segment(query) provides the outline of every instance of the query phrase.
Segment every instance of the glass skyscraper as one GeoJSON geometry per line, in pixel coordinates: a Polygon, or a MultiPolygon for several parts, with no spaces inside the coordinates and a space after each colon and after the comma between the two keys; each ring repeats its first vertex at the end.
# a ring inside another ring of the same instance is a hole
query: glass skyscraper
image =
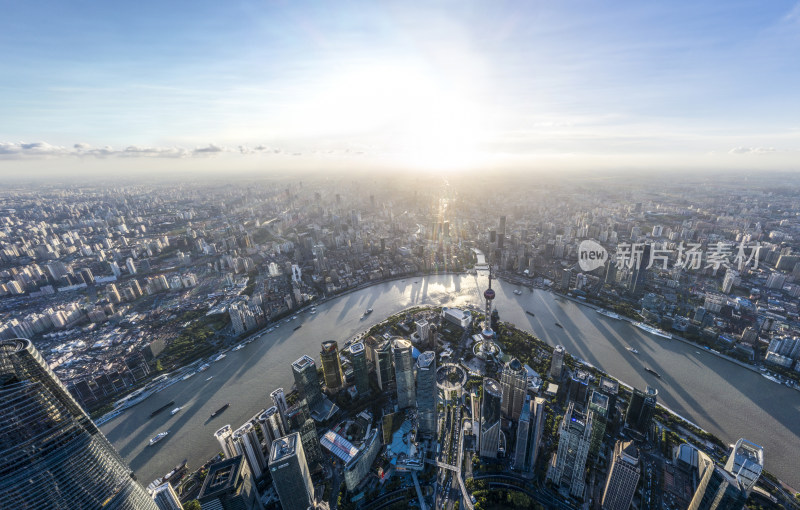
{"type": "Polygon", "coordinates": [[[111,444],[68,392],[30,341],[25,339],[0,341],[0,459],[0,508],[20,510],[47,509],[69,510],[92,509],[159,510],[154,501],[135,479],[131,470],[111,444]]]}

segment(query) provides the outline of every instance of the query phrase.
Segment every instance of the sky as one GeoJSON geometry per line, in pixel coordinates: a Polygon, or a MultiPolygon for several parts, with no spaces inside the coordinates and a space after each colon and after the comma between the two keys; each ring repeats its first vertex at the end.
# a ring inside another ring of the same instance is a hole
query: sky
{"type": "Polygon", "coordinates": [[[512,168],[534,171],[630,169],[707,169],[798,170],[800,151],[800,1],[699,2],[679,1],[426,1],[313,2],[303,1],[58,1],[4,1],[0,29],[0,176],[85,169],[117,171],[224,170],[287,171],[305,168],[448,171],[512,168]]]}

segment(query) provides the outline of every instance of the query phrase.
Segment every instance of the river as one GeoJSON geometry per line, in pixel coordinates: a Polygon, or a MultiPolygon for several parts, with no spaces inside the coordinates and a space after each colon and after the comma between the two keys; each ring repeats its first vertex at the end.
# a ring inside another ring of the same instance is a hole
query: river
{"type": "MultiPolygon", "coordinates": [[[[488,282],[485,274],[420,277],[383,283],[339,297],[318,306],[316,314],[304,314],[212,365],[208,370],[169,387],[100,427],[122,454],[145,486],[188,457],[190,469],[195,469],[220,450],[212,433],[227,423],[237,427],[261,409],[270,406],[269,393],[277,387],[292,388],[291,363],[305,353],[318,360],[321,340],[336,339],[341,347],[346,340],[406,307],[424,304],[454,306],[477,305],[488,282]],[[168,410],[151,419],[149,412],[173,400],[185,409],[171,417],[168,410]],[[165,429],[171,431],[168,437],[152,447],[147,446],[149,439],[165,429]],[[232,404],[222,415],[210,420],[209,415],[228,401],[232,404]],[[373,307],[374,313],[361,320],[364,309],[373,307]]],[[[800,470],[797,465],[797,455],[800,450],[800,393],[680,341],[659,338],[638,329],[626,322],[604,317],[589,308],[540,290],[530,290],[507,282],[493,281],[497,296],[494,302],[502,320],[510,322],[553,345],[563,344],[571,355],[586,361],[630,385],[643,388],[647,383],[659,390],[659,402],[730,444],[741,436],[764,447],[766,468],[794,487],[800,487],[800,470]],[[643,370],[648,365],[663,376],[658,379],[643,370]],[[639,350],[638,356],[626,350],[629,345],[639,350]],[[515,296],[514,289],[524,292],[515,296]]]]}

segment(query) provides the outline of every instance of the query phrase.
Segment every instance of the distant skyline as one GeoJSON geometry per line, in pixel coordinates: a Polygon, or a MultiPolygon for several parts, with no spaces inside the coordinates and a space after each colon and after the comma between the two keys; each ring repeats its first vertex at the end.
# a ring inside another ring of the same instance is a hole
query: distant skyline
{"type": "Polygon", "coordinates": [[[18,176],[21,172],[206,170],[213,171],[374,168],[444,171],[487,169],[557,170],[694,169],[797,170],[800,159],[800,2],[488,2],[245,2],[18,2],[6,4],[0,22],[0,70],[0,177],[18,176]]]}

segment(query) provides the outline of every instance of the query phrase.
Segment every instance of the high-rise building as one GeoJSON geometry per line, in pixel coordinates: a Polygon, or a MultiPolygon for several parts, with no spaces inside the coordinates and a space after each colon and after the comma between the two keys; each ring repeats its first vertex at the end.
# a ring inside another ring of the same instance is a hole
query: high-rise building
{"type": "Polygon", "coordinates": [[[518,423],[517,431],[516,448],[514,456],[513,469],[524,474],[531,474],[534,467],[537,457],[544,424],[544,399],[537,398],[532,400],[530,396],[526,395],[526,399],[523,404],[518,423]]]}
{"type": "Polygon", "coordinates": [[[749,493],[755,485],[763,470],[764,462],[764,456],[763,447],[741,438],[736,443],[725,465],[725,469],[736,477],[743,489],[749,493]]]}
{"type": "Polygon", "coordinates": [[[601,503],[603,510],[629,510],[635,493],[640,474],[639,459],[639,451],[631,441],[626,442],[616,441],[613,457],[608,473],[601,503]]]}
{"type": "Polygon", "coordinates": [[[217,440],[223,454],[226,458],[231,458],[238,455],[236,447],[233,442],[233,430],[230,424],[226,424],[215,432],[214,436],[217,440]]]}
{"type": "Polygon", "coordinates": [[[266,464],[261,447],[260,441],[252,424],[248,422],[233,432],[232,439],[238,454],[244,455],[248,462],[251,471],[256,479],[261,478],[266,466],[266,464]]]}
{"type": "Polygon", "coordinates": [[[739,482],[736,476],[714,463],[713,459],[703,452],[696,449],[697,464],[693,468],[693,477],[697,482],[693,497],[687,510],[739,510],[743,509],[749,493],[739,482]]]}
{"type": "Polygon", "coordinates": [[[217,462],[208,467],[208,471],[197,499],[201,504],[203,508],[232,509],[243,510],[263,510],[254,479],[247,463],[241,454],[234,457],[217,462]]]}
{"type": "Polygon", "coordinates": [[[366,350],[363,343],[359,342],[355,342],[349,346],[350,359],[353,369],[354,384],[358,393],[359,399],[368,395],[370,391],[369,384],[369,378],[366,355],[366,350]]]}
{"type": "Polygon", "coordinates": [[[288,407],[283,388],[282,387],[276,389],[272,392],[270,394],[273,404],[277,409],[280,415],[284,428],[288,425],[287,424],[285,414],[288,407]]]}
{"type": "Polygon", "coordinates": [[[132,258],[128,257],[126,261],[126,267],[130,275],[131,274],[132,275],[137,273],[137,268],[136,270],[135,264],[132,258]]]}
{"type": "Polygon", "coordinates": [[[395,339],[392,344],[394,366],[398,407],[402,409],[415,406],[415,395],[413,348],[411,342],[405,339],[395,339]]]}
{"type": "Polygon", "coordinates": [[[338,343],[333,340],[322,342],[321,357],[323,372],[324,382],[328,391],[337,391],[342,388],[344,380],[343,372],[339,355],[338,343]]]}
{"type": "Polygon", "coordinates": [[[559,436],[557,452],[548,470],[547,478],[559,486],[568,489],[570,495],[577,497],[583,497],[585,482],[585,467],[591,441],[592,419],[591,414],[585,414],[576,409],[573,402],[570,402],[559,429],[559,436]]]}
{"type": "Polygon", "coordinates": [[[322,451],[314,420],[309,418],[300,426],[299,431],[304,451],[306,455],[306,460],[309,468],[313,468],[322,461],[322,451]]]}
{"type": "Polygon", "coordinates": [[[611,422],[614,420],[616,413],[616,408],[617,398],[619,391],[619,382],[610,378],[601,376],[599,381],[598,390],[608,397],[608,421],[611,422]]]}
{"type": "Polygon", "coordinates": [[[565,352],[565,348],[561,345],[557,345],[554,349],[552,356],[550,370],[550,377],[557,380],[561,377],[565,352]]]}
{"type": "Polygon", "coordinates": [[[281,418],[278,407],[276,406],[272,406],[260,414],[256,420],[262,432],[265,444],[270,445],[274,440],[286,435],[286,431],[285,424],[281,418]]]}
{"type": "Polygon", "coordinates": [[[416,321],[416,331],[418,338],[419,336],[421,346],[427,346],[429,343],[429,337],[430,333],[431,325],[428,321],[423,319],[423,320],[416,321]]]}
{"type": "Polygon", "coordinates": [[[656,407],[658,390],[648,385],[645,393],[638,389],[633,390],[625,419],[625,423],[628,427],[642,435],[648,435],[656,407]]]}
{"type": "Polygon", "coordinates": [[[588,398],[591,379],[591,375],[588,371],[581,369],[577,369],[571,373],[568,390],[569,399],[577,403],[580,407],[584,407],[588,398]]]}
{"type": "Polygon", "coordinates": [[[646,278],[646,273],[651,257],[651,245],[645,242],[639,259],[634,258],[634,266],[631,274],[630,291],[634,294],[641,294],[644,290],[644,286],[646,278]]]}
{"type": "Polygon", "coordinates": [[[512,358],[504,367],[501,376],[500,383],[503,397],[502,404],[502,411],[503,415],[516,422],[520,417],[526,397],[527,389],[527,372],[521,362],[516,358],[512,358]]]}
{"type": "Polygon", "coordinates": [[[269,460],[269,469],[273,480],[273,484],[279,497],[283,510],[307,510],[314,505],[314,489],[299,433],[294,433],[272,442],[269,460]]]}
{"type": "Polygon", "coordinates": [[[102,503],[106,509],[139,510],[157,510],[156,503],[137,481],[123,459],[50,369],[47,363],[28,339],[13,339],[0,341],[0,452],[0,508],[17,509],[67,508],[71,510],[96,509],[102,503]]]}
{"type": "Polygon", "coordinates": [[[501,424],[502,392],[499,384],[494,379],[486,378],[483,385],[483,395],[481,409],[480,446],[480,456],[490,458],[497,458],[500,445],[501,424]]]}
{"type": "Polygon", "coordinates": [[[597,455],[602,445],[602,441],[605,433],[608,416],[609,400],[608,396],[597,390],[593,390],[588,401],[588,412],[592,413],[593,417],[593,425],[591,438],[590,451],[590,455],[597,455]]]}
{"type": "Polygon", "coordinates": [[[177,494],[170,483],[166,482],[155,488],[153,492],[153,499],[159,510],[183,510],[183,507],[177,494]]]}
{"type": "Polygon", "coordinates": [[[383,391],[387,391],[394,379],[393,374],[391,341],[371,336],[366,340],[367,356],[374,370],[378,387],[383,391]]]}
{"type": "Polygon", "coordinates": [[[427,351],[420,354],[417,360],[416,371],[416,396],[418,415],[418,432],[423,436],[429,438],[435,437],[437,430],[437,400],[436,371],[436,355],[434,351],[427,351]]]}
{"type": "Polygon", "coordinates": [[[292,364],[293,374],[297,389],[301,396],[305,398],[309,407],[313,408],[322,401],[322,394],[320,388],[316,364],[312,358],[307,355],[304,355],[292,364]]]}

